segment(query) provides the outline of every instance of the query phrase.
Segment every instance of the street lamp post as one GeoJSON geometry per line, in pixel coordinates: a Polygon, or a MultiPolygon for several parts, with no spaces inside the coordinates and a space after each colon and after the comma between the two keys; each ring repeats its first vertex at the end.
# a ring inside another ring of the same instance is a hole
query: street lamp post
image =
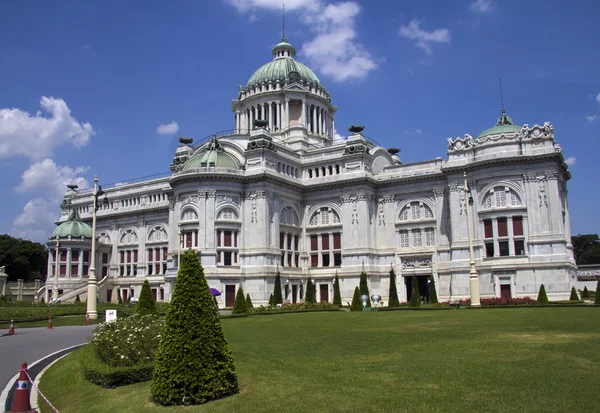
{"type": "Polygon", "coordinates": [[[55,270],[53,287],[52,296],[52,302],[55,303],[58,299],[59,294],[58,289],[59,264],[59,238],[57,234],[56,244],[55,263],[55,270]]]}
{"type": "Polygon", "coordinates": [[[471,306],[480,306],[479,282],[475,264],[473,246],[473,242],[470,213],[470,208],[474,202],[467,184],[467,174],[465,170],[463,174],[464,180],[464,189],[468,204],[466,207],[467,224],[468,228],[469,252],[470,259],[469,268],[469,282],[470,290],[471,306]]]}
{"type": "MultiPolygon", "coordinates": [[[[92,215],[92,233],[91,260],[88,280],[87,301],[87,313],[92,320],[98,319],[97,306],[97,282],[95,265],[96,253],[96,218],[98,206],[98,197],[104,194],[102,187],[98,187],[98,178],[96,175],[94,178],[93,202],[92,215]]],[[[106,197],[104,201],[107,201],[106,197]]]]}

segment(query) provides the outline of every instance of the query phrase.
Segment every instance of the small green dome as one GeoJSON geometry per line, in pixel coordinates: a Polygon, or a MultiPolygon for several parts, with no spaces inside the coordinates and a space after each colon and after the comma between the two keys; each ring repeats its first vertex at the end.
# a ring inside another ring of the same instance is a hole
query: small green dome
{"type": "Polygon", "coordinates": [[[199,151],[190,158],[183,167],[183,171],[188,170],[211,167],[219,168],[232,169],[236,170],[240,169],[240,165],[236,158],[226,152],[218,141],[215,135],[211,140],[211,141],[201,147],[199,151]]]}
{"type": "Polygon", "coordinates": [[[507,115],[505,110],[503,107],[502,113],[495,126],[484,131],[479,134],[476,139],[487,136],[496,134],[509,133],[516,133],[520,131],[522,127],[513,123],[511,117],[507,115]]]}
{"type": "Polygon", "coordinates": [[[51,240],[62,239],[78,239],[82,237],[85,239],[92,240],[92,229],[87,223],[82,222],[76,210],[72,210],[68,219],[57,227],[53,232],[50,238],[51,240]]]}
{"type": "Polygon", "coordinates": [[[311,69],[294,59],[296,52],[295,48],[289,43],[284,36],[281,40],[272,50],[273,60],[256,70],[247,83],[246,88],[248,88],[268,82],[283,82],[286,80],[290,81],[307,83],[322,87],[320,80],[311,69]]]}

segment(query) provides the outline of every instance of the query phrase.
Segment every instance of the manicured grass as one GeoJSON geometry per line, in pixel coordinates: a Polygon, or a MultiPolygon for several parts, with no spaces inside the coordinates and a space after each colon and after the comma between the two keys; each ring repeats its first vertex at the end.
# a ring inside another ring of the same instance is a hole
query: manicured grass
{"type": "MultiPolygon", "coordinates": [[[[53,327],[63,326],[84,325],[85,321],[85,315],[77,315],[73,316],[62,316],[53,318],[53,327]]],[[[40,320],[42,321],[20,322],[15,322],[14,326],[16,330],[23,328],[43,327],[47,327],[47,320],[40,320]]],[[[104,321],[104,317],[102,316],[95,320],[91,320],[91,324],[96,324],[100,323],[104,321]]],[[[0,324],[0,329],[8,329],[10,325],[8,324],[0,324]]]]}
{"type": "Polygon", "coordinates": [[[515,309],[373,312],[369,313],[327,312],[226,319],[221,321],[234,355],[241,386],[240,394],[200,406],[181,408],[155,406],[150,399],[149,382],[107,390],[88,383],[83,379],[77,351],[57,363],[42,378],[41,389],[62,413],[77,412],[216,412],[538,412],[595,411],[600,400],[597,384],[600,380],[600,308],[525,308],[515,309]]]}

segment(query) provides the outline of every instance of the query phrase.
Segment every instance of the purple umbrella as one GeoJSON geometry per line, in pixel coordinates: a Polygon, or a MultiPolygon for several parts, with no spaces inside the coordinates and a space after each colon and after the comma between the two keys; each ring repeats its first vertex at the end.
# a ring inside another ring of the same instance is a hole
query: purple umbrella
{"type": "Polygon", "coordinates": [[[220,296],[222,294],[218,289],[214,288],[210,288],[210,292],[212,296],[220,296]]]}

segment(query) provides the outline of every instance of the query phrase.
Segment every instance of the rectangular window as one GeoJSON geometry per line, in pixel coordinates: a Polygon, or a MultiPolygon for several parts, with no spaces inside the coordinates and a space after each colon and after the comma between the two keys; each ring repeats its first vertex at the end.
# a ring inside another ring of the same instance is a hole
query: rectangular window
{"type": "Polygon", "coordinates": [[[84,262],[89,262],[89,255],[90,251],[88,250],[84,250],[83,253],[83,258],[84,262]]]}
{"type": "Polygon", "coordinates": [[[165,263],[163,263],[163,269],[162,267],[163,271],[163,274],[166,274],[167,270],[167,264],[165,263]]]}
{"type": "Polygon", "coordinates": [[[67,259],[67,251],[68,250],[64,249],[60,251],[60,261],[66,261],[67,259]]]}
{"type": "Polygon", "coordinates": [[[288,267],[292,267],[292,253],[288,253],[287,256],[287,265],[288,267]]]}
{"type": "Polygon", "coordinates": [[[160,264],[155,264],[155,274],[158,275],[160,274],[160,264]]]}
{"type": "Polygon", "coordinates": [[[163,259],[165,262],[168,258],[168,250],[167,248],[163,248],[163,259]]]}
{"type": "Polygon", "coordinates": [[[317,251],[318,249],[318,239],[317,235],[311,235],[311,251],[317,251]]]}
{"type": "Polygon", "coordinates": [[[147,268],[148,268],[148,275],[153,275],[153,265],[149,264],[147,268]]]}
{"type": "Polygon", "coordinates": [[[236,231],[233,232],[234,243],[234,247],[238,248],[238,232],[236,231]]]}
{"type": "Polygon", "coordinates": [[[284,249],[285,245],[285,233],[281,232],[280,235],[280,249],[284,249]]]}
{"type": "Polygon", "coordinates": [[[299,254],[295,254],[295,267],[299,267],[299,254]]]}
{"type": "Polygon", "coordinates": [[[516,216],[512,218],[513,222],[513,235],[518,236],[522,236],[523,234],[523,226],[522,217],[520,216],[516,216]]]}
{"type": "MultiPolygon", "coordinates": [[[[124,259],[125,253],[126,252],[122,251],[120,253],[120,263],[122,264],[124,263],[124,259]]],[[[85,262],[85,257],[84,260],[85,262]]]]}
{"type": "Polygon", "coordinates": [[[232,264],[232,252],[228,251],[227,251],[225,252],[224,253],[224,257],[223,264],[226,266],[231,266],[232,264]]]}
{"type": "Polygon", "coordinates": [[[341,256],[341,252],[338,252],[334,253],[334,266],[337,267],[341,266],[342,261],[341,256]]]}
{"type": "Polygon", "coordinates": [[[329,235],[327,234],[322,234],[322,250],[329,250],[329,235]]]}
{"type": "Polygon", "coordinates": [[[493,257],[494,255],[494,243],[492,242],[487,242],[485,243],[486,251],[486,257],[493,257]]]}
{"type": "Polygon", "coordinates": [[[198,241],[198,231],[194,231],[194,242],[197,248],[198,244],[199,246],[198,241]]]}
{"type": "Polygon", "coordinates": [[[126,258],[127,256],[126,261],[127,263],[131,263],[131,251],[129,250],[127,251],[126,252],[126,258]]]}
{"type": "Polygon", "coordinates": [[[192,233],[185,233],[185,244],[186,248],[192,248],[192,233]]]}
{"type": "Polygon", "coordinates": [[[89,267],[86,265],[84,265],[83,268],[83,275],[89,275],[89,267]]]}
{"type": "Polygon", "coordinates": [[[108,264],[109,262],[109,258],[108,253],[103,253],[102,257],[103,263],[104,264],[108,264]]]}
{"type": "Polygon", "coordinates": [[[76,265],[71,265],[71,276],[75,276],[78,275],[78,265],[74,264],[76,265]]]}
{"type": "Polygon", "coordinates": [[[499,244],[499,250],[500,256],[509,256],[509,245],[508,241],[500,241],[499,244]]]}
{"type": "Polygon", "coordinates": [[[341,234],[339,233],[334,233],[333,236],[333,249],[341,249],[341,234]]]}
{"type": "Polygon", "coordinates": [[[102,276],[103,278],[107,276],[108,274],[108,272],[109,268],[105,266],[102,269],[102,276]]]}
{"type": "Polygon", "coordinates": [[[126,268],[126,273],[129,277],[131,274],[131,266],[127,265],[126,268]]]}
{"type": "Polygon", "coordinates": [[[291,250],[292,248],[292,235],[290,234],[288,234],[287,239],[287,250],[291,250]]]}
{"type": "Polygon", "coordinates": [[[516,240],[515,242],[514,240],[515,255],[525,255],[524,246],[524,241],[522,240],[516,240]]]}
{"type": "Polygon", "coordinates": [[[66,267],[67,269],[66,265],[60,265],[60,275],[66,275],[66,267]]]}
{"type": "Polygon", "coordinates": [[[311,267],[318,267],[318,255],[316,254],[312,254],[311,257],[311,267]]]}
{"type": "Polygon", "coordinates": [[[133,262],[136,263],[137,263],[138,259],[138,250],[133,250],[133,262]]]}
{"type": "Polygon", "coordinates": [[[224,231],[224,246],[229,247],[231,247],[232,246],[231,231],[224,231]]]}
{"type": "Polygon", "coordinates": [[[122,266],[120,268],[120,276],[124,276],[125,272],[125,268],[126,267],[122,266]]]}
{"type": "Polygon", "coordinates": [[[282,252],[281,255],[281,260],[280,264],[283,268],[285,265],[285,252],[282,252]]]}
{"type": "Polygon", "coordinates": [[[298,235],[294,235],[294,249],[295,251],[299,251],[299,239],[298,235]]]}
{"type": "Polygon", "coordinates": [[[221,243],[221,231],[219,231],[221,230],[217,231],[217,246],[222,246],[221,243]]]}
{"type": "Polygon", "coordinates": [[[484,237],[487,238],[493,238],[492,221],[491,219],[487,219],[483,221],[484,225],[484,237]]]}
{"type": "Polygon", "coordinates": [[[329,267],[330,263],[330,256],[328,252],[322,254],[322,266],[325,267],[329,267]]]}
{"type": "Polygon", "coordinates": [[[73,249],[71,252],[71,260],[74,261],[78,261],[79,259],[79,250],[73,249]]]}
{"type": "Polygon", "coordinates": [[[500,217],[497,219],[498,231],[498,236],[500,237],[504,237],[508,236],[507,227],[507,218],[505,217],[500,217]]]}

